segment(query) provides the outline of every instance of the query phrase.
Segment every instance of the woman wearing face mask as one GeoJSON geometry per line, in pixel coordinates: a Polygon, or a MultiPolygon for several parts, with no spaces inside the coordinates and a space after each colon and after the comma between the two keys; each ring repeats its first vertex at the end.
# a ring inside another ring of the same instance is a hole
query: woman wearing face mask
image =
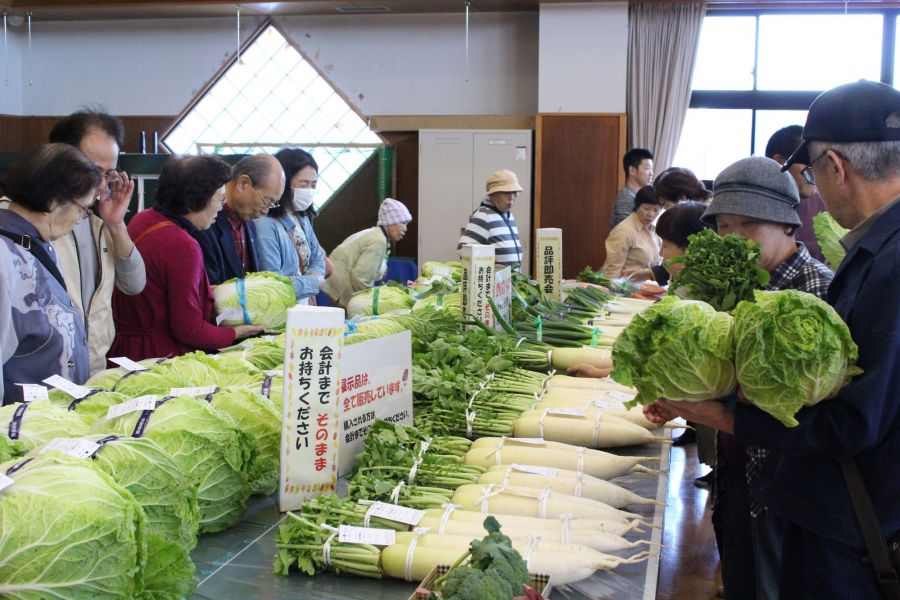
{"type": "Polygon", "coordinates": [[[313,231],[311,220],[316,214],[314,200],[318,178],[318,165],[307,151],[285,148],[275,155],[285,172],[285,179],[288,183],[280,200],[267,214],[255,221],[258,235],[260,264],[261,270],[276,272],[291,279],[298,303],[307,304],[316,296],[325,277],[325,255],[313,231]]]}
{"type": "Polygon", "coordinates": [[[0,372],[4,381],[0,394],[0,405],[23,400],[21,383],[38,383],[53,375],[60,375],[76,383],[82,383],[87,379],[90,369],[84,324],[67,292],[51,242],[67,234],[90,213],[101,179],[101,170],[77,148],[66,144],[47,144],[17,161],[8,172],[3,186],[5,210],[0,210],[0,372]]]}

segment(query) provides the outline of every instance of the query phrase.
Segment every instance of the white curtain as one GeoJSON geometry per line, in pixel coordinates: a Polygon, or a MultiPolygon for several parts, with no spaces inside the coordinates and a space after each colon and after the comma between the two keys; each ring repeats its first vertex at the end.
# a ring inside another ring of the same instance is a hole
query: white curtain
{"type": "Polygon", "coordinates": [[[632,3],[629,8],[628,82],[627,99],[629,146],[649,149],[655,156],[655,170],[659,172],[672,164],[689,104],[691,92],[691,81],[703,18],[706,12],[706,2],[680,4],[632,3]]]}

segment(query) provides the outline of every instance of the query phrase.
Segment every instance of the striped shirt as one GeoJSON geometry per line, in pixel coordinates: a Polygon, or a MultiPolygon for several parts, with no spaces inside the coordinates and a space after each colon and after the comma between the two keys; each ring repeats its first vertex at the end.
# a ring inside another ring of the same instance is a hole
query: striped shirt
{"type": "Polygon", "coordinates": [[[501,212],[490,202],[489,198],[485,198],[478,210],[473,213],[459,240],[457,250],[461,249],[465,245],[493,245],[495,250],[495,262],[500,265],[518,268],[522,260],[522,249],[517,226],[514,217],[511,212],[501,212]]]}

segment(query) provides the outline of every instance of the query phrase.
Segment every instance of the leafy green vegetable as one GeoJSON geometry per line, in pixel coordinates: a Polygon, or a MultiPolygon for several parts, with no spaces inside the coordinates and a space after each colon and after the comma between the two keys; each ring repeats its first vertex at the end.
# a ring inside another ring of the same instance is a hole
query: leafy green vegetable
{"type": "Polygon", "coordinates": [[[405,311],[413,306],[414,301],[406,289],[393,286],[386,285],[361,291],[353,295],[347,305],[347,317],[381,315],[399,311],[405,311]]]}
{"type": "Polygon", "coordinates": [[[88,427],[79,415],[60,407],[48,400],[35,400],[26,406],[22,415],[19,433],[19,444],[10,441],[8,437],[10,423],[16,411],[22,404],[13,404],[0,407],[0,438],[7,438],[7,442],[0,446],[1,453],[3,445],[7,447],[6,453],[13,453],[20,449],[27,451],[33,448],[47,443],[57,438],[79,437],[88,434],[88,427]]]}
{"type": "Polygon", "coordinates": [[[751,240],[732,235],[721,237],[711,230],[707,229],[690,236],[686,253],[669,261],[668,266],[679,263],[684,266],[672,279],[670,287],[679,297],[706,302],[716,310],[729,312],[741,301],[753,301],[753,291],[766,285],[770,277],[769,273],[758,266],[760,254],[759,245],[751,240]]]}
{"type": "Polygon", "coordinates": [[[604,286],[608,288],[611,282],[602,272],[595,272],[591,266],[586,266],[577,276],[577,281],[590,283],[592,284],[604,286]]]}
{"type": "Polygon", "coordinates": [[[458,261],[439,262],[433,261],[426,261],[421,268],[422,277],[429,278],[436,276],[441,276],[445,277],[447,272],[452,279],[458,282],[461,278],[462,270],[462,264],[458,261]]]}
{"type": "Polygon", "coordinates": [[[266,330],[276,330],[283,329],[286,319],[286,311],[296,303],[293,287],[289,279],[271,272],[257,272],[248,274],[243,283],[245,307],[241,305],[240,287],[237,279],[232,279],[214,287],[214,293],[216,314],[220,315],[227,311],[229,316],[220,323],[224,326],[232,326],[244,324],[244,308],[249,316],[251,323],[264,326],[266,330]]]}
{"type": "Polygon", "coordinates": [[[147,561],[142,574],[141,580],[142,584],[141,591],[137,596],[137,600],[182,600],[190,596],[196,587],[195,568],[188,553],[184,547],[150,533],[147,537],[147,561]]]}
{"type": "MultiPolygon", "coordinates": [[[[133,598],[139,595],[141,572],[145,564],[147,547],[144,512],[132,495],[87,460],[75,459],[58,452],[49,452],[38,456],[10,475],[14,482],[0,494],[0,597],[22,599],[52,599],[85,600],[103,598],[133,598]]],[[[0,472],[5,473],[14,463],[8,462],[0,465],[0,472]]]]}
{"type": "MultiPolygon", "coordinates": [[[[256,450],[254,439],[239,430],[233,420],[226,413],[214,409],[205,400],[193,397],[179,396],[160,405],[151,415],[143,435],[155,442],[173,458],[197,490],[200,518],[200,532],[213,532],[229,527],[237,523],[243,515],[245,503],[251,492],[247,479],[246,472],[256,450]]],[[[107,433],[131,436],[142,412],[132,412],[112,420],[102,419],[93,426],[94,433],[107,433]]]]}
{"type": "Polygon", "coordinates": [[[735,357],[738,383],[749,401],[790,427],[798,425],[794,415],[804,406],[810,406],[833,396],[854,376],[862,372],[854,364],[859,354],[846,325],[832,307],[813,295],[795,290],[772,291],[757,291],[755,303],[741,302],[734,312],[735,357]]]}
{"type": "Polygon", "coordinates": [[[105,417],[108,411],[109,407],[127,401],[129,397],[119,393],[100,391],[77,401],[61,390],[53,389],[48,394],[50,401],[67,411],[74,404],[73,412],[81,417],[88,427],[98,420],[105,417]]]}
{"type": "Polygon", "coordinates": [[[613,346],[613,379],[624,385],[636,387],[639,392],[632,404],[650,404],[659,399],[698,401],[722,397],[732,393],[736,387],[732,327],[732,317],[727,313],[715,311],[710,305],[700,301],[682,300],[674,296],[666,296],[660,301],[637,314],[620,335],[613,346]]]}
{"type": "Polygon", "coordinates": [[[494,571],[485,571],[468,566],[460,566],[450,571],[442,588],[442,599],[447,600],[508,600],[513,597],[509,592],[510,586],[494,571]]]}
{"type": "Polygon", "coordinates": [[[818,242],[824,256],[830,267],[835,270],[839,267],[845,255],[845,250],[839,240],[850,231],[839,225],[835,219],[827,212],[823,212],[813,216],[813,228],[818,242]]]}

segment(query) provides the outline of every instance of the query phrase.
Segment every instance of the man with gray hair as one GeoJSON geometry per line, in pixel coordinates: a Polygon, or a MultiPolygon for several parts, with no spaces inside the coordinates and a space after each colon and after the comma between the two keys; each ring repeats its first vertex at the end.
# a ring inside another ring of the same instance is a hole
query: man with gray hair
{"type": "Polygon", "coordinates": [[[897,570],[900,553],[900,386],[900,201],[900,91],[881,83],[861,81],[837,87],[819,96],[811,106],[803,133],[803,143],[785,164],[805,163],[804,176],[817,186],[827,208],[839,224],[852,230],[841,240],[847,252],[828,290],[827,299],[847,324],[860,352],[857,364],[863,371],[833,398],[798,411],[798,426],[789,428],[750,404],[738,404],[732,412],[716,401],[695,403],[660,401],[662,408],[733,434],[738,440],[771,450],[756,485],[760,502],[785,520],[779,583],[779,598],[851,599],[900,598],[897,570]]]}
{"type": "Polygon", "coordinates": [[[278,160],[273,156],[266,154],[258,154],[244,157],[233,168],[232,178],[226,185],[226,198],[224,207],[218,214],[212,227],[203,231],[197,231],[192,234],[200,245],[203,252],[205,266],[211,285],[217,285],[235,277],[245,277],[247,273],[257,271],[260,263],[257,250],[256,229],[253,220],[265,214],[281,198],[285,184],[285,174],[278,160]]]}

